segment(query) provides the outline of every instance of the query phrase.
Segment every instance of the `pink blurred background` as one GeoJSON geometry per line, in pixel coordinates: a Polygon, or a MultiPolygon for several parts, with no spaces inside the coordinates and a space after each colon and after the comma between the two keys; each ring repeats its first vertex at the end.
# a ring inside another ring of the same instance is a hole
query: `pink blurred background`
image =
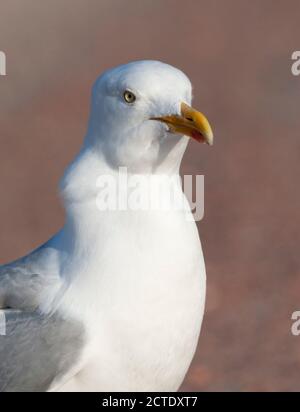
{"type": "Polygon", "coordinates": [[[78,151],[86,130],[91,85],[96,77],[107,68],[136,59],[158,59],[179,67],[188,74],[194,86],[194,105],[208,116],[215,132],[215,145],[211,148],[191,142],[183,162],[182,173],[205,174],[205,218],[199,225],[207,265],[208,291],[205,317],[197,354],[181,389],[199,391],[298,391],[300,386],[300,337],[291,336],[291,312],[300,309],[300,271],[299,267],[300,223],[300,198],[298,178],[300,173],[300,78],[291,74],[291,53],[300,49],[300,2],[296,0],[234,0],[186,1],[168,0],[0,0],[0,47],[7,55],[7,77],[0,76],[0,194],[0,264],[25,254],[49,238],[63,224],[64,214],[56,193],[57,183],[65,167],[78,151]]]}

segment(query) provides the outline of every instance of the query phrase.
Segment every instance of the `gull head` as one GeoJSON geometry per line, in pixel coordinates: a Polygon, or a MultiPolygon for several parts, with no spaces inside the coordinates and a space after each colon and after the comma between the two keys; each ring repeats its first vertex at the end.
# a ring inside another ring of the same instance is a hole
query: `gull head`
{"type": "Polygon", "coordinates": [[[107,163],[113,168],[126,167],[138,173],[150,173],[167,164],[170,168],[179,167],[189,137],[211,145],[213,141],[213,134],[209,123],[204,115],[191,107],[192,89],[189,79],[183,72],[167,64],[157,61],[137,61],[108,70],[96,80],[92,92],[91,111],[86,143],[93,146],[94,150],[99,150],[105,158],[107,163]]]}

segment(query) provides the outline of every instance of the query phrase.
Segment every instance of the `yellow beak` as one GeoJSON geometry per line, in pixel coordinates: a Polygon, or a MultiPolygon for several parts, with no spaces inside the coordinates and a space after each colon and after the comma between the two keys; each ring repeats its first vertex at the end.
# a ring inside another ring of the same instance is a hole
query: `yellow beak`
{"type": "Polygon", "coordinates": [[[171,115],[159,117],[154,117],[150,119],[163,122],[167,124],[171,132],[185,135],[193,138],[199,142],[203,142],[212,145],[213,143],[213,133],[210,125],[206,117],[201,113],[191,107],[185,103],[181,103],[181,115],[171,115]]]}

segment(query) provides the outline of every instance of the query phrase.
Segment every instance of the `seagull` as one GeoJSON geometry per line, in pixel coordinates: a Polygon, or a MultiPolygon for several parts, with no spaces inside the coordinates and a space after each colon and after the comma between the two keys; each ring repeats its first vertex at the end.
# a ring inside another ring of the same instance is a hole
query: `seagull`
{"type": "MultiPolygon", "coordinates": [[[[212,145],[213,139],[212,130],[205,116],[191,107],[192,89],[189,79],[182,71],[159,61],[143,60],[119,66],[103,73],[96,81],[92,90],[90,115],[85,139],[79,153],[65,171],[60,183],[60,192],[66,213],[65,223],[61,230],[44,244],[26,256],[0,267],[0,322],[5,323],[0,330],[0,392],[35,391],[89,392],[96,391],[177,391],[183,381],[196,349],[204,311],[206,283],[205,265],[197,228],[189,207],[164,209],[156,208],[100,208],[99,201],[101,178],[118,179],[119,190],[130,185],[130,179],[137,176],[154,183],[156,200],[163,198],[170,183],[165,177],[178,177],[181,161],[190,138],[212,145]],[[126,170],[128,180],[120,179],[126,170]]],[[[185,206],[188,202],[183,192],[180,181],[176,180],[175,186],[185,206]]],[[[147,190],[142,186],[141,193],[147,190]]]]}

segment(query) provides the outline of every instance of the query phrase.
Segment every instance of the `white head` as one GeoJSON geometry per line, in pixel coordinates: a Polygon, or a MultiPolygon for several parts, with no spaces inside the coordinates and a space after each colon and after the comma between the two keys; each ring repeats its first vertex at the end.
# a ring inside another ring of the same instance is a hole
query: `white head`
{"type": "Polygon", "coordinates": [[[193,137],[198,140],[211,144],[213,138],[211,129],[208,122],[204,116],[190,107],[192,96],[191,83],[185,74],[172,66],[156,61],[136,61],[107,71],[97,79],[93,88],[90,121],[85,145],[92,145],[95,150],[100,150],[110,167],[115,168],[126,166],[130,170],[139,173],[153,173],[169,156],[179,168],[179,165],[188,140],[182,135],[193,137]]]}

